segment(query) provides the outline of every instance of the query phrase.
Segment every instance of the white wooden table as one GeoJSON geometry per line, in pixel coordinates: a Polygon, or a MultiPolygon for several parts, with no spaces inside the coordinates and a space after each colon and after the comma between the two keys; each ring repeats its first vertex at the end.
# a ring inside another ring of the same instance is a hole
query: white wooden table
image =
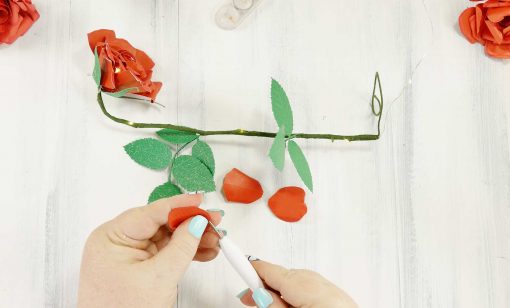
{"type": "MultiPolygon", "coordinates": [[[[1,129],[0,180],[0,233],[3,247],[0,256],[0,307],[71,307],[75,305],[81,252],[86,236],[98,225],[130,207],[143,205],[152,188],[165,181],[165,173],[148,171],[131,162],[121,146],[154,132],[121,127],[105,118],[97,106],[91,73],[93,62],[85,34],[100,27],[112,29],[152,56],[157,64],[153,79],[165,82],[158,100],[167,108],[108,99],[111,113],[135,120],[179,123],[206,129],[243,128],[276,131],[269,100],[270,77],[281,81],[291,98],[297,130],[310,132],[373,133],[376,128],[369,106],[374,71],[381,72],[386,105],[381,141],[361,143],[302,141],[315,178],[315,194],[308,194],[309,214],[298,224],[286,224],[273,217],[264,202],[278,187],[301,184],[290,163],[282,174],[275,170],[266,156],[271,140],[236,137],[207,137],[216,154],[219,187],[224,174],[235,166],[262,181],[266,193],[263,200],[251,206],[225,204],[219,193],[207,195],[205,207],[225,208],[224,226],[246,252],[287,266],[317,270],[350,293],[362,307],[463,307],[510,307],[510,161],[509,157],[510,107],[510,61],[495,61],[484,56],[480,46],[470,46],[460,34],[455,20],[469,1],[345,0],[267,0],[234,32],[221,31],[213,22],[219,0],[90,0],[86,1],[34,0],[42,16],[31,31],[14,45],[0,47],[1,129]]],[[[194,264],[181,285],[178,307],[241,307],[234,295],[245,287],[222,257],[208,264],[194,264]]]]}

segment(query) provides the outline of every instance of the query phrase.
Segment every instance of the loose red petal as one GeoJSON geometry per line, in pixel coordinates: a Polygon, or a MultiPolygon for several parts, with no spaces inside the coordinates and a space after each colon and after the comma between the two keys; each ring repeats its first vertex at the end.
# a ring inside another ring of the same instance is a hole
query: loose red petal
{"type": "Polygon", "coordinates": [[[268,203],[269,207],[275,216],[284,221],[289,222],[296,222],[302,219],[306,215],[307,211],[307,207],[305,203],[305,192],[302,188],[296,187],[284,187],[279,190],[269,199],[268,203]]]}
{"type": "Polygon", "coordinates": [[[168,216],[168,226],[170,230],[175,230],[182,223],[188,219],[195,216],[200,215],[204,217],[209,221],[211,221],[211,217],[209,213],[204,210],[194,206],[190,207],[183,207],[175,208],[171,210],[168,216]]]}
{"type": "Polygon", "coordinates": [[[234,167],[224,178],[223,185],[223,189],[224,195],[227,201],[231,202],[235,202],[247,204],[252,203],[260,199],[263,194],[263,190],[261,184],[257,180],[250,177],[234,167]]]}

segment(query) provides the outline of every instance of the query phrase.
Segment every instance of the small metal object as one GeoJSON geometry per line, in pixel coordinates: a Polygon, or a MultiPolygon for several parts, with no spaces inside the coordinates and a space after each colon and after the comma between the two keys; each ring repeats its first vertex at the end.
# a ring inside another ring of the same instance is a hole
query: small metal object
{"type": "Polygon", "coordinates": [[[255,8],[262,0],[228,0],[228,2],[220,7],[215,16],[216,24],[221,28],[227,30],[232,30],[239,26],[244,20],[255,8]]]}
{"type": "Polygon", "coordinates": [[[211,221],[208,221],[209,224],[215,232],[219,237],[221,240],[224,236],[222,231],[221,233],[211,221]]]}

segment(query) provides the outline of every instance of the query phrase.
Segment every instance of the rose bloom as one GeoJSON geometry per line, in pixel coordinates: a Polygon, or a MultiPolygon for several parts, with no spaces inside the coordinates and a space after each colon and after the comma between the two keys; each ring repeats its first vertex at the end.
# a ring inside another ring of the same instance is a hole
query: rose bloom
{"type": "Polygon", "coordinates": [[[148,98],[153,102],[162,86],[162,82],[152,82],[151,80],[154,63],[149,56],[142,51],[135,48],[128,42],[123,39],[116,38],[115,32],[111,30],[98,30],[88,34],[89,45],[93,52],[97,47],[101,69],[101,85],[103,91],[112,92],[116,92],[130,88],[137,88],[137,90],[130,91],[130,93],[144,96],[148,98]]]}
{"type": "Polygon", "coordinates": [[[28,30],[40,16],[35,7],[30,0],[0,0],[0,43],[11,44],[21,36],[25,34],[28,30]]]}
{"type": "Polygon", "coordinates": [[[485,46],[485,50],[488,55],[497,58],[510,58],[510,0],[489,0],[483,3],[480,3],[473,7],[464,10],[459,19],[460,30],[469,42],[473,43],[477,42],[485,46]]]}

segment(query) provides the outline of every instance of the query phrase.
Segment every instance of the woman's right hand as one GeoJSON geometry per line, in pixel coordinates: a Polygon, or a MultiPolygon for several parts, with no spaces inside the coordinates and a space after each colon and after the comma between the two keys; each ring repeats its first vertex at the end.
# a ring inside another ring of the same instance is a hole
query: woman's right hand
{"type": "Polygon", "coordinates": [[[258,260],[251,262],[257,272],[268,288],[268,290],[262,289],[252,291],[248,289],[242,292],[238,295],[242,303],[248,306],[257,306],[260,308],[278,308],[282,307],[311,308],[319,308],[323,307],[332,308],[358,308],[349,295],[317,273],[306,270],[301,270],[287,269],[281,266],[258,260]]]}

